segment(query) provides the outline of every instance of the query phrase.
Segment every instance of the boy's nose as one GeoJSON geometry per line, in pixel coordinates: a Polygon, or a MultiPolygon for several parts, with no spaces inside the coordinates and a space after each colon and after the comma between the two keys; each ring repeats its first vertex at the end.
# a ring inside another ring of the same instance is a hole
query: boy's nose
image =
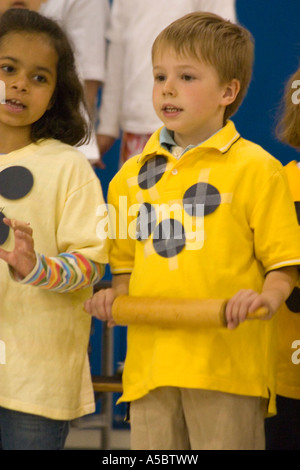
{"type": "Polygon", "coordinates": [[[172,80],[170,79],[169,79],[165,81],[163,89],[163,94],[166,95],[171,95],[173,96],[176,92],[174,84],[172,80]]]}

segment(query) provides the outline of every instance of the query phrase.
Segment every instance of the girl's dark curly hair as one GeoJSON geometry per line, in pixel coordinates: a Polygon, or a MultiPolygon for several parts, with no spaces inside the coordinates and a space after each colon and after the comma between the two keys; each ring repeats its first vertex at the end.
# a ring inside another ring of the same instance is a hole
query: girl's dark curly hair
{"type": "Polygon", "coordinates": [[[8,9],[0,18],[0,44],[3,37],[11,33],[27,33],[47,35],[56,52],[58,57],[57,70],[57,81],[56,86],[51,103],[52,105],[38,121],[32,124],[31,133],[32,142],[36,142],[40,139],[53,138],[71,145],[76,145],[85,143],[89,140],[90,132],[90,126],[84,117],[83,110],[88,114],[84,98],[84,92],[76,70],[75,60],[73,50],[70,42],[67,36],[56,22],[43,16],[36,12],[24,9],[8,9]]]}

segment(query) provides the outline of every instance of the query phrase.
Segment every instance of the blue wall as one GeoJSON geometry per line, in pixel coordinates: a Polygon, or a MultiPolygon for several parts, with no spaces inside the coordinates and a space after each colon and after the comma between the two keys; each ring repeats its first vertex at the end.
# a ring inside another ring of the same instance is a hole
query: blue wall
{"type": "Polygon", "coordinates": [[[234,119],[240,133],[247,138],[260,144],[284,164],[298,158],[298,154],[292,149],[276,141],[274,134],[275,121],[286,80],[300,65],[300,33],[299,29],[300,11],[300,0],[237,0],[237,13],[239,22],[250,30],[255,40],[255,62],[253,78],[247,97],[234,119]]]}

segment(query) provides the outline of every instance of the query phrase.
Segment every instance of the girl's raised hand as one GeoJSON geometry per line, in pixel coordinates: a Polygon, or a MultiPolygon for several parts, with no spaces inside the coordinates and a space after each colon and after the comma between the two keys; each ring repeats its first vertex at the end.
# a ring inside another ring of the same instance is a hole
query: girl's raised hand
{"type": "Polygon", "coordinates": [[[0,259],[4,260],[12,269],[14,274],[15,278],[19,280],[25,278],[34,269],[36,262],[36,255],[34,249],[34,241],[32,236],[33,232],[29,223],[27,223],[13,219],[4,218],[3,222],[13,230],[15,239],[15,245],[13,251],[7,251],[0,248],[0,259]]]}

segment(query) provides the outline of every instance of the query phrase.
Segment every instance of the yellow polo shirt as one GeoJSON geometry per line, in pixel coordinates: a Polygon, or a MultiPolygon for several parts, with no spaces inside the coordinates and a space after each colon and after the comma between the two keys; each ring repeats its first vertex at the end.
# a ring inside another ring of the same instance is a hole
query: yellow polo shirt
{"type": "MultiPolygon", "coordinates": [[[[287,301],[280,310],[278,317],[278,339],[279,345],[278,362],[277,393],[282,396],[294,399],[300,399],[300,289],[298,284],[287,301]]],[[[285,168],[296,209],[298,215],[298,219],[300,223],[300,171],[296,161],[291,161],[285,168]]],[[[299,230],[299,239],[300,237],[300,228],[299,230]]]]}
{"type": "MultiPolygon", "coordinates": [[[[266,272],[285,266],[300,264],[300,243],[294,207],[283,166],[259,146],[240,137],[230,120],[223,129],[195,148],[190,148],[178,159],[160,144],[160,129],[152,135],[142,154],[127,161],[110,184],[108,200],[111,214],[111,234],[110,263],[113,274],[131,273],[130,295],[171,298],[229,298],[241,289],[261,290],[266,272]]],[[[164,328],[149,326],[129,326],[128,331],[128,347],[123,378],[124,391],[121,401],[131,401],[141,397],[157,387],[168,386],[206,389],[269,398],[269,412],[275,412],[273,359],[275,323],[274,319],[270,321],[247,321],[232,332],[224,328],[164,328]]]]}

